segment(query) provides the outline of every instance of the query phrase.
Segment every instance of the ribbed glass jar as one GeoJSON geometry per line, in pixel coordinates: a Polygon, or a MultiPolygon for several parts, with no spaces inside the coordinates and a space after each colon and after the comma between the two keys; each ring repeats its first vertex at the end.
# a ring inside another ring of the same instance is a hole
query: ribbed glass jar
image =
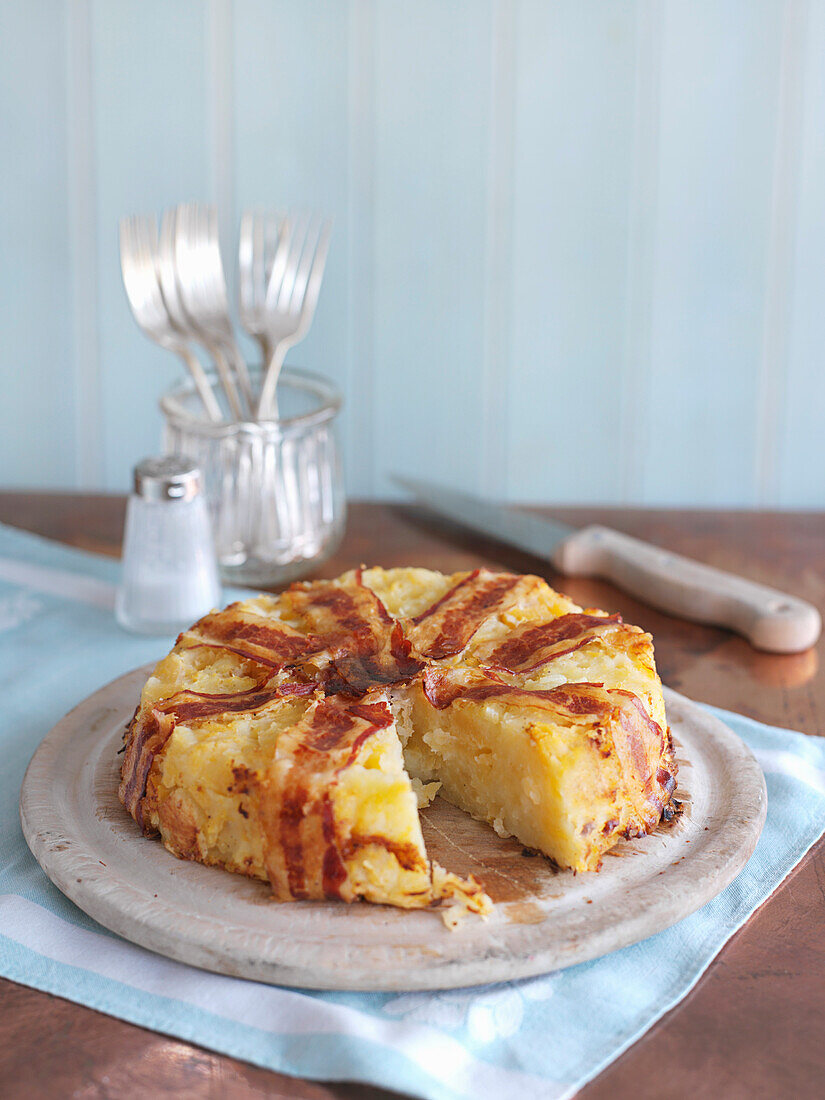
{"type": "MultiPolygon", "coordinates": [[[[284,368],[278,383],[279,420],[261,422],[213,423],[203,419],[202,405],[192,382],[187,379],[165,394],[160,402],[165,421],[164,444],[166,452],[183,454],[194,460],[202,471],[222,577],[226,582],[254,586],[275,586],[300,578],[334,551],[343,537],[346,515],[346,500],[335,422],[342,401],[335,387],[320,375],[294,368],[284,368]]],[[[219,393],[218,379],[209,377],[214,389],[219,393]]]]}

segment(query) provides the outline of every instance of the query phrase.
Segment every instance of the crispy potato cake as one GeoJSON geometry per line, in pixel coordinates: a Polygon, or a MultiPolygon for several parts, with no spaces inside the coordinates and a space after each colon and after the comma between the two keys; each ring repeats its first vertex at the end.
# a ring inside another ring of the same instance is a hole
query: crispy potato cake
{"type": "Polygon", "coordinates": [[[417,810],[437,793],[497,831],[545,854],[563,868],[592,871],[620,838],[649,833],[669,810],[677,773],[649,634],[600,611],[584,611],[537,577],[478,570],[449,576],[423,569],[358,569],[333,580],[295,584],[280,596],[262,595],[211,613],[183,633],[149,678],[126,736],[119,797],[146,835],[157,835],[173,854],[269,881],[276,900],[357,898],[409,908],[444,905],[449,924],[464,910],[485,914],[492,904],[478,881],[452,874],[427,858],[417,810]]]}

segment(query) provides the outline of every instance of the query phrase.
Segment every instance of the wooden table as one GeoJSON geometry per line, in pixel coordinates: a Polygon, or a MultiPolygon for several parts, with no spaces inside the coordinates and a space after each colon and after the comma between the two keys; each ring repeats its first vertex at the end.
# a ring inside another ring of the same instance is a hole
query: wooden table
{"type": "MultiPolygon", "coordinates": [[[[579,1095],[585,1098],[811,1097],[825,1095],[825,845],[822,841],[724,949],[689,996],[579,1095]]],[[[541,561],[430,520],[415,509],[365,503],[352,505],[346,540],[323,574],[333,575],[362,562],[387,566],[413,563],[449,571],[487,565],[541,573],[583,605],[613,609],[654,633],[659,668],[665,683],[692,697],[812,734],[822,732],[825,721],[825,642],[805,654],[777,658],[757,653],[731,634],[668,618],[604,583],[559,578],[541,561]]],[[[129,1097],[137,1095],[202,1097],[379,1098],[391,1094],[358,1085],[326,1085],[297,1081],[176,1041],[4,980],[0,986],[0,1090],[4,1097],[129,1097]]],[[[825,609],[825,514],[601,509],[553,509],[553,515],[579,523],[597,521],[800,596],[825,609]]],[[[114,555],[119,549],[125,501],[111,496],[0,493],[0,521],[92,550],[114,555]]]]}

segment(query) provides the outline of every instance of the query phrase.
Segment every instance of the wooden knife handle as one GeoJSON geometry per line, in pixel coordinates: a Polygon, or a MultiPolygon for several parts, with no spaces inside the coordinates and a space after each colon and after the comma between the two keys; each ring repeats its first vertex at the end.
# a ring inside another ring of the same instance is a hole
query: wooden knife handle
{"type": "Polygon", "coordinates": [[[814,645],[822,629],[819,611],[810,604],[775,590],[664,550],[609,528],[593,525],[576,532],[559,545],[552,559],[556,568],[567,575],[601,577],[654,606],[682,618],[729,628],[743,635],[757,649],[778,653],[797,653],[814,645]]]}

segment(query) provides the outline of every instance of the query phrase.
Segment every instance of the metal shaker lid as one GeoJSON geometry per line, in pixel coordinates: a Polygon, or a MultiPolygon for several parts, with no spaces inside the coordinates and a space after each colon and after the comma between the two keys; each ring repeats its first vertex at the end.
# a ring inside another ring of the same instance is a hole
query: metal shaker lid
{"type": "Polygon", "coordinates": [[[169,455],[161,457],[146,458],[134,468],[134,492],[146,500],[155,501],[189,501],[198,495],[202,488],[202,477],[200,469],[194,461],[183,455],[169,455]]]}

